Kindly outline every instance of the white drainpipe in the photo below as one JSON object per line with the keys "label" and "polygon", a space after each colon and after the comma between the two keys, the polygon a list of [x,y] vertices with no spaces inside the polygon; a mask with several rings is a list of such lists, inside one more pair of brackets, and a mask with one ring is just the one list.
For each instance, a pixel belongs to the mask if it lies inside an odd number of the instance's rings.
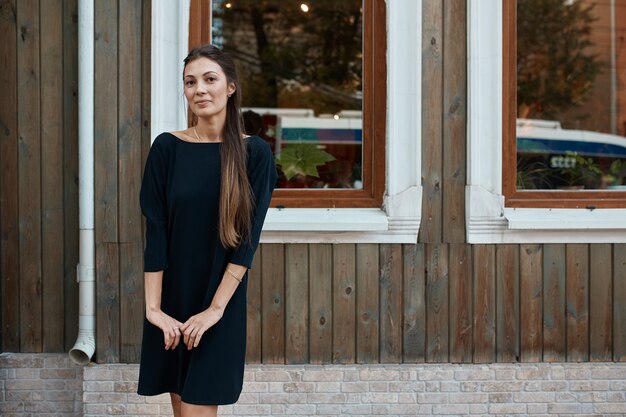
{"label": "white drainpipe", "polygon": [[78,7],[78,75],[79,87],[78,92],[79,108],[79,225],[80,229],[79,240],[79,263],[77,267],[77,280],[79,284],[79,330],[78,337],[74,346],[69,353],[71,360],[79,364],[88,364],[95,351],[95,321],[95,248],[94,225],[94,7],[93,0],[79,0]]}

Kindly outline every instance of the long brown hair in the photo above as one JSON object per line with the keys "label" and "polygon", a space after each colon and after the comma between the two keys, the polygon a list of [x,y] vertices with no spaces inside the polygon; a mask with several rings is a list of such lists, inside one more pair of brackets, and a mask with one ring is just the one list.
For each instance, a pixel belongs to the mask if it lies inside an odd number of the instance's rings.
{"label": "long brown hair", "polygon": [[221,146],[221,184],[219,208],[219,237],[223,246],[229,248],[237,247],[243,240],[249,238],[253,208],[252,194],[246,168],[247,150],[243,135],[244,130],[241,112],[241,90],[234,62],[230,55],[210,44],[205,44],[192,49],[184,60],[184,69],[190,62],[202,57],[208,58],[219,65],[225,74],[228,84],[233,83],[235,86],[235,90],[227,101],[226,117],[223,132],[223,142]]}

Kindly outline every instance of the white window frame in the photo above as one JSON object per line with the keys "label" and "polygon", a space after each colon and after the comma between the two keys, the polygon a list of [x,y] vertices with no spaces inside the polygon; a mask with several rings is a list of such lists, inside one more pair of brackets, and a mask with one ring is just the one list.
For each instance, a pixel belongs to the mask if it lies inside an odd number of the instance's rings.
{"label": "white window frame", "polygon": [[[421,16],[422,0],[387,0],[387,120],[386,155],[386,189],[382,209],[370,208],[366,209],[348,208],[337,209],[291,208],[269,210],[261,238],[263,243],[416,243],[420,223],[422,199],[421,172]],[[151,137],[155,138],[161,132],[183,129],[186,125],[186,109],[180,81],[182,72],[182,61],[188,49],[189,6],[191,0],[153,0],[152,6],[151,127]]]}
{"label": "white window frame", "polygon": [[502,107],[503,53],[502,49],[503,33],[503,13],[502,0],[477,0],[468,2],[468,48],[469,52],[468,65],[468,184],[466,188],[467,212],[467,238],[469,243],[626,243],[626,209],[581,209],[505,208],[502,190]]}

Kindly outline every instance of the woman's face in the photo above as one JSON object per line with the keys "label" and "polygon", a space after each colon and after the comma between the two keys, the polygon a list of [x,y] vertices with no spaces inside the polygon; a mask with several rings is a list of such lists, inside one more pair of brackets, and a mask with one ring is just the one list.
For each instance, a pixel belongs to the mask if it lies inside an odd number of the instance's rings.
{"label": "woman's face", "polygon": [[184,71],[184,91],[191,110],[194,114],[200,118],[207,118],[218,116],[225,115],[228,96],[236,91],[234,83],[228,83],[227,79],[221,67],[215,62],[205,57],[200,57],[188,63]]}

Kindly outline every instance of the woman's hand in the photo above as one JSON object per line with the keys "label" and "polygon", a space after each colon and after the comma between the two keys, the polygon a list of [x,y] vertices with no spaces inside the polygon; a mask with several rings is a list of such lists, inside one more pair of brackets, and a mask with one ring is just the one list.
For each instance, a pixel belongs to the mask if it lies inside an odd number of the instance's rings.
{"label": "woman's hand", "polygon": [[220,320],[223,314],[223,310],[212,307],[209,307],[208,309],[191,317],[182,325],[180,329],[183,335],[185,344],[189,350],[193,347],[197,347],[203,334]]}
{"label": "woman's hand", "polygon": [[162,330],[164,334],[165,350],[171,349],[173,350],[179,345],[181,334],[181,329],[182,323],[168,315],[159,309],[160,310],[147,310],[146,317],[149,322]]}

